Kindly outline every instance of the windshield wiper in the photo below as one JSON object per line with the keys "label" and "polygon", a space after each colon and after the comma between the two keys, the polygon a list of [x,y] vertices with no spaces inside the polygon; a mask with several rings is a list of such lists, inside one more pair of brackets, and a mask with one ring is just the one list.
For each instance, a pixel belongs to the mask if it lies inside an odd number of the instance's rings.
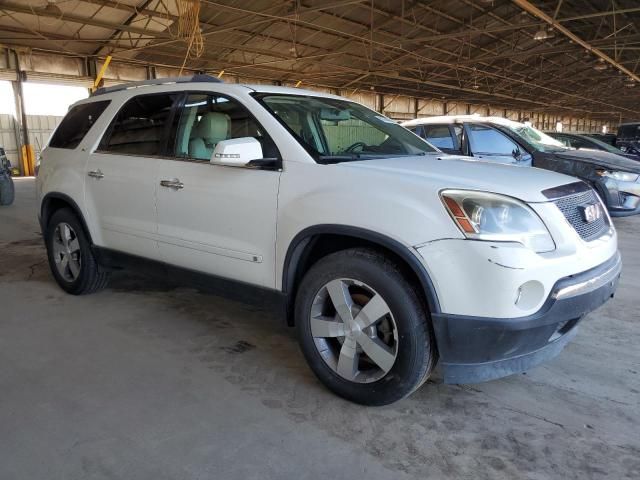
{"label": "windshield wiper", "polygon": [[319,155],[318,159],[320,163],[331,164],[352,161],[380,159],[411,156],[425,156],[429,153],[435,154],[440,152],[421,152],[413,154],[395,153],[377,153],[379,154],[371,153],[355,153],[349,154],[327,155]]}

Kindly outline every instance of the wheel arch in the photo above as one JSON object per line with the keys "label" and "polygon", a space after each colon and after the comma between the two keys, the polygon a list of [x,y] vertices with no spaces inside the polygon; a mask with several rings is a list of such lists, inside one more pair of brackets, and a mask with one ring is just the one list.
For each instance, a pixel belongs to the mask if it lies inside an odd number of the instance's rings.
{"label": "wheel arch", "polygon": [[288,298],[287,313],[287,322],[289,326],[294,326],[293,307],[298,285],[304,274],[314,263],[325,255],[349,248],[360,247],[370,247],[391,255],[405,272],[416,279],[429,311],[433,313],[440,313],[440,307],[435,287],[427,271],[417,257],[404,245],[398,241],[383,234],[363,228],[336,224],[322,224],[305,228],[294,237],[287,250],[282,273],[282,289]]}
{"label": "wheel arch", "polygon": [[58,210],[62,208],[70,208],[78,218],[92,246],[93,242],[90,231],[80,208],[76,202],[69,196],[65,194],[57,192],[50,192],[45,195],[42,200],[40,210],[40,223],[43,234],[45,233],[48,226],[48,222],[52,215]]}

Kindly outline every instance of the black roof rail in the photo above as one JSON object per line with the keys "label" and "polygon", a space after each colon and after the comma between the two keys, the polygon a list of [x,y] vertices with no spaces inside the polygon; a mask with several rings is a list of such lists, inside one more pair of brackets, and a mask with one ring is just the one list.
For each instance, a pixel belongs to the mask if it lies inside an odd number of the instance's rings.
{"label": "black roof rail", "polygon": [[171,77],[154,79],[136,82],[125,83],[109,87],[103,87],[99,88],[91,95],[95,96],[120,91],[145,86],[184,83],[202,82],[223,83],[221,79],[205,74],[194,74],[196,75],[181,77]]}

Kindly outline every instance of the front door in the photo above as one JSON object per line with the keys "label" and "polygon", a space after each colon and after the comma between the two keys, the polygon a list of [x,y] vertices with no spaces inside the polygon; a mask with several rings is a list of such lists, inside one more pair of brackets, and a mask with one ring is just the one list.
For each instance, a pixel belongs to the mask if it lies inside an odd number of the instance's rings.
{"label": "front door", "polygon": [[228,167],[209,163],[216,143],[230,138],[253,137],[262,142],[264,157],[279,156],[275,146],[266,133],[244,106],[234,99],[211,93],[191,93],[187,97],[174,125],[170,141],[175,159],[161,159],[156,179],[158,189],[157,202],[159,251],[164,262],[198,271],[267,287],[273,287],[275,283],[275,249],[278,187],[280,176],[279,169],[268,170],[248,167]]}
{"label": "front door", "polygon": [[163,150],[173,104],[178,98],[178,94],[163,93],[136,96],[129,100],[116,115],[104,135],[97,150],[88,156],[85,201],[89,211],[94,213],[101,238],[94,239],[99,246],[153,259],[158,259],[156,236],[156,199],[158,160]]}

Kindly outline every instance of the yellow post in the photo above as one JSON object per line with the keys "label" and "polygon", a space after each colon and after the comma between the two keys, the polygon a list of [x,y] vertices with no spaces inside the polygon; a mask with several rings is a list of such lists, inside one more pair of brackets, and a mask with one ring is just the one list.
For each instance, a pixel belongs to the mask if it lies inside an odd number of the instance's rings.
{"label": "yellow post", "polygon": [[105,60],[100,70],[97,75],[92,88],[92,93],[93,91],[94,93],[103,77],[105,72],[109,65],[112,58],[112,56],[108,55]]}
{"label": "yellow post", "polygon": [[34,149],[32,145],[23,145],[21,149],[21,160],[23,175],[26,176],[35,176],[35,153]]}

